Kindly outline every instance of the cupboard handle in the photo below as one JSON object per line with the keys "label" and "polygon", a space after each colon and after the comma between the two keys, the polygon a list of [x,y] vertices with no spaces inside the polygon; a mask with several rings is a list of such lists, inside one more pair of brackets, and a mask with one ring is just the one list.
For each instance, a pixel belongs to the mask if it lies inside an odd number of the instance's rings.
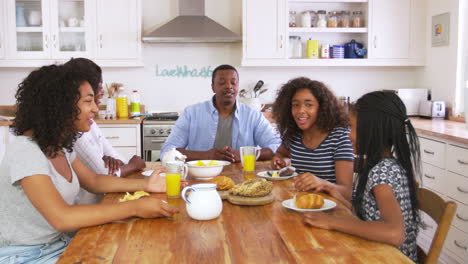
{"label": "cupboard handle", "polygon": [[99,38],[100,42],[99,40],[100,44],[100,48],[102,48],[103,47],[102,42],[103,37],[102,34],[99,34]]}
{"label": "cupboard handle", "polygon": [[53,42],[54,44],[53,43],[55,49],[56,47],[56,35],[54,35],[56,34],[52,35]]}
{"label": "cupboard handle", "polygon": [[432,155],[436,154],[434,152],[426,150],[427,149],[424,149],[424,153],[430,154]]}
{"label": "cupboard handle", "polygon": [[280,34],[279,39],[279,48],[282,49],[283,47],[283,36],[284,35]]}
{"label": "cupboard handle", "polygon": [[377,36],[374,36],[374,48],[377,48]]}
{"label": "cupboard handle", "polygon": [[424,174],[425,177],[431,179],[435,179],[435,176],[431,176],[426,174]]}
{"label": "cupboard handle", "polygon": [[111,137],[106,137],[106,139],[118,139],[121,137],[117,136],[109,136]]}
{"label": "cupboard handle", "polygon": [[462,249],[467,250],[468,248],[467,246],[463,246],[459,244],[458,244],[457,240],[454,240],[454,244],[458,247]]}
{"label": "cupboard handle", "polygon": [[456,216],[457,218],[463,221],[468,222],[468,219],[466,218],[464,218],[457,213]]}
{"label": "cupboard handle", "polygon": [[468,162],[458,159],[458,161],[457,159],[458,163],[462,164],[463,165],[468,165]]}
{"label": "cupboard handle", "polygon": [[468,193],[468,191],[465,190],[458,186],[457,185],[457,190],[460,192],[464,193]]}
{"label": "cupboard handle", "polygon": [[45,39],[44,44],[45,48],[48,49],[48,35],[45,35],[44,38]]}

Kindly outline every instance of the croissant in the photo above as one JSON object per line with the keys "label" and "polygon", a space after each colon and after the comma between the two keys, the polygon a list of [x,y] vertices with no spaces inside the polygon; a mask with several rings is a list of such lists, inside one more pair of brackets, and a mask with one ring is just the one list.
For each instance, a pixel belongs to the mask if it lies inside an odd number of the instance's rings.
{"label": "croissant", "polygon": [[295,198],[295,203],[297,208],[304,209],[317,209],[321,208],[324,204],[324,200],[322,196],[316,194],[310,193]]}
{"label": "croissant", "polygon": [[227,190],[231,189],[234,185],[234,181],[230,178],[226,176],[219,176],[215,177],[209,182],[217,184],[217,190]]}

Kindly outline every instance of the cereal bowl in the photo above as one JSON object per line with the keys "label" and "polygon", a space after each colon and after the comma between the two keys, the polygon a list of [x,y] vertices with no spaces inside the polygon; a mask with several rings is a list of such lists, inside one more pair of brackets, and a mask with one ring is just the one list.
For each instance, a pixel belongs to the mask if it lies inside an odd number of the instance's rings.
{"label": "cereal bowl", "polygon": [[228,165],[231,163],[227,161],[217,160],[194,160],[196,161],[192,161],[186,162],[188,166],[188,173],[195,178],[201,180],[208,180],[213,178],[214,177],[219,175],[222,171],[224,166]]}

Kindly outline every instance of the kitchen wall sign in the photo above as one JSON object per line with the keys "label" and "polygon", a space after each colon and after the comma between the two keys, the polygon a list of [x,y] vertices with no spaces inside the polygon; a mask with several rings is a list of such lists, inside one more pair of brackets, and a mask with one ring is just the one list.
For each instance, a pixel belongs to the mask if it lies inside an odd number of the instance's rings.
{"label": "kitchen wall sign", "polygon": [[156,65],[155,70],[155,74],[157,77],[176,78],[211,78],[213,70],[212,66],[192,67],[186,65],[164,66]]}
{"label": "kitchen wall sign", "polygon": [[432,16],[431,33],[432,43],[432,47],[443,46],[448,45],[449,43],[449,35],[450,17],[450,13],[446,12],[448,13],[439,14],[439,15]]}

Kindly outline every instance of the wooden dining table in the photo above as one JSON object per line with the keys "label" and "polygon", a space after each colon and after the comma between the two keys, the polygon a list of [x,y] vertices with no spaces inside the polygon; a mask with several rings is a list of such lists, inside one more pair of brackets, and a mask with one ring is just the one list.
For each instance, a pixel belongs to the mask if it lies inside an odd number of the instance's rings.
{"label": "wooden dining table", "polygon": [[[235,205],[226,200],[223,201],[223,209],[221,215],[214,220],[202,221],[190,219],[186,211],[183,199],[166,199],[166,194],[150,194],[165,200],[180,209],[180,213],[168,218],[142,219],[134,218],[82,229],[75,236],[57,263],[208,263],[373,263],[414,263],[394,246],[367,240],[340,232],[321,229],[304,224],[302,213],[285,208],[281,202],[292,197],[296,193],[291,179],[281,181],[273,181],[274,202],[260,206],[247,206]],[[222,175],[230,177],[237,183],[256,175],[243,173],[241,164],[236,163],[224,167]],[[105,196],[101,203],[118,203],[119,198],[123,197],[124,193],[112,193]],[[256,162],[256,172],[271,170],[269,162]],[[338,202],[337,207],[325,212],[331,214],[350,213]],[[156,169],[161,167],[160,162],[149,162],[146,169]],[[139,172],[131,177],[144,177]],[[189,183],[197,182],[189,176]]]}

